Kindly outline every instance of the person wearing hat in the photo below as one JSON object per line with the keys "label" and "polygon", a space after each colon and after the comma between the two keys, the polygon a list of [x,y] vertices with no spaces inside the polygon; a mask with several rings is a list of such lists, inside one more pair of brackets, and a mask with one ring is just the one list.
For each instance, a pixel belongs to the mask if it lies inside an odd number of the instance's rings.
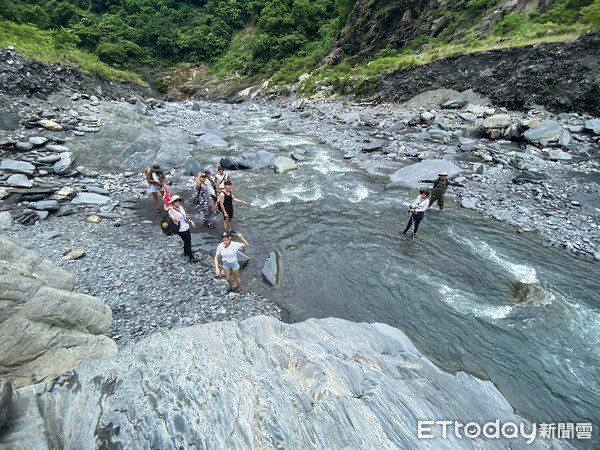
{"label": "person wearing hat", "polygon": [[179,224],[179,229],[178,234],[183,241],[184,251],[184,255],[188,257],[190,262],[198,262],[199,260],[194,257],[192,249],[190,226],[195,227],[196,226],[193,220],[187,219],[187,215],[182,205],[182,198],[178,195],[173,195],[171,198],[171,205],[168,212],[174,222]]}
{"label": "person wearing hat", "polygon": [[152,194],[154,205],[157,212],[161,212],[158,203],[158,193],[161,193],[165,184],[166,184],[166,180],[164,172],[159,165],[155,163],[151,168],[147,167],[145,170],[146,180],[149,186],[148,192]]}
{"label": "person wearing hat", "polygon": [[198,174],[196,183],[197,193],[194,202],[202,212],[204,224],[210,228],[215,228],[215,226],[212,222],[214,211],[214,203],[211,198],[207,176],[206,174],[202,172]]}
{"label": "person wearing hat", "polygon": [[230,292],[234,290],[233,285],[233,279],[235,279],[236,285],[236,292],[240,293],[242,290],[242,285],[239,273],[240,266],[237,257],[237,252],[241,249],[249,247],[250,245],[240,232],[236,233],[236,234],[242,242],[238,242],[232,241],[232,234],[226,230],[222,236],[222,241],[217,247],[214,258],[215,272],[216,277],[221,277],[221,271],[219,267],[219,256],[222,256],[223,268]]}
{"label": "person wearing hat", "polygon": [[437,180],[418,180],[419,183],[434,183],[430,195],[429,202],[429,206],[432,206],[437,200],[440,211],[444,211],[445,199],[445,194],[448,186],[457,186],[465,188],[467,187],[467,184],[463,184],[454,182],[449,179],[447,172],[439,172]]}
{"label": "person wearing hat", "polygon": [[426,211],[429,205],[429,189],[420,189],[420,194],[415,201],[409,208],[410,218],[408,223],[406,227],[403,232],[405,235],[411,227],[414,226],[412,236],[416,235],[420,222],[423,220],[425,211]]}

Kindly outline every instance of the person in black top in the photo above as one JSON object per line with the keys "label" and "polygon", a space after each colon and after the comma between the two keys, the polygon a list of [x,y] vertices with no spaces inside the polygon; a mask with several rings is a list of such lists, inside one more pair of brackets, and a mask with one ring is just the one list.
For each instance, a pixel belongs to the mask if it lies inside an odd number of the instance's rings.
{"label": "person in black top", "polygon": [[430,194],[429,208],[434,204],[437,200],[440,211],[444,211],[445,195],[448,185],[457,186],[465,188],[467,187],[467,184],[463,184],[454,182],[448,179],[448,174],[445,172],[439,172],[437,180],[418,180],[419,183],[433,183],[433,187]]}
{"label": "person in black top", "polygon": [[224,189],[220,192],[218,201],[219,203],[219,210],[223,213],[224,219],[224,229],[228,232],[235,233],[232,229],[232,222],[234,211],[233,202],[242,203],[240,204],[249,205],[246,201],[236,198],[233,194],[233,187],[231,181],[224,181]]}

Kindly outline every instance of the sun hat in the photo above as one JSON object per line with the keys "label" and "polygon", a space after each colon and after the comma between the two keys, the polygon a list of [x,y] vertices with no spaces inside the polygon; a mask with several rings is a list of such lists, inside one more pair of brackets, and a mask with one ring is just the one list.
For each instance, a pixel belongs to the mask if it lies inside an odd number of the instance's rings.
{"label": "sun hat", "polygon": [[171,197],[170,202],[171,203],[173,203],[178,200],[182,201],[181,197],[179,195],[175,195]]}
{"label": "sun hat", "polygon": [[231,233],[226,231],[224,233],[223,231],[222,237],[231,237]]}
{"label": "sun hat", "polygon": [[443,171],[444,172],[441,172],[437,175],[440,176],[448,176],[448,173],[447,173]]}

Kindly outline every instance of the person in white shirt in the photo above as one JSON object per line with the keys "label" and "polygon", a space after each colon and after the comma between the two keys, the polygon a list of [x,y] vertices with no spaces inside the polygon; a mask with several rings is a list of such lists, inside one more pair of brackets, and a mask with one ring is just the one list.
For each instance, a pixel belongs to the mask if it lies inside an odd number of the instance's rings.
{"label": "person in white shirt", "polygon": [[184,255],[188,257],[190,262],[198,262],[199,260],[194,257],[192,249],[190,225],[195,228],[196,225],[193,220],[187,218],[186,212],[181,205],[182,200],[178,194],[171,197],[171,206],[168,212],[174,222],[179,224],[179,229],[178,234],[182,240],[184,245]]}
{"label": "person in white shirt", "polygon": [[227,181],[231,181],[229,174],[225,171],[223,167],[219,166],[218,171],[214,178],[215,183],[218,190],[219,191],[223,190],[224,188],[224,183]]}
{"label": "person in white shirt", "polygon": [[242,285],[239,273],[240,266],[237,257],[237,252],[241,249],[249,247],[250,245],[240,233],[236,233],[242,242],[238,242],[232,241],[230,232],[225,231],[222,236],[222,241],[217,247],[214,258],[215,272],[216,277],[221,277],[221,271],[219,267],[219,256],[221,256],[223,261],[223,269],[227,283],[229,284],[229,290],[233,292],[233,279],[235,279],[236,285],[236,292],[240,293],[242,290]]}
{"label": "person in white shirt", "polygon": [[411,215],[410,219],[403,233],[406,234],[410,228],[414,225],[413,236],[416,234],[420,223],[424,217],[425,212],[429,205],[429,190],[421,190],[419,195],[413,204],[409,207],[409,211]]}

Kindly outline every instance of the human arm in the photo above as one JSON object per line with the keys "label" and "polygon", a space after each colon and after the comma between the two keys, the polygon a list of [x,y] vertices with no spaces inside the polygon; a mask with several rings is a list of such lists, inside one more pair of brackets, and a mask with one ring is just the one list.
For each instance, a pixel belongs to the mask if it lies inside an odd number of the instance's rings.
{"label": "human arm", "polygon": [[420,179],[416,181],[419,183],[435,183],[435,180],[426,180]]}
{"label": "human arm", "polygon": [[248,204],[246,201],[239,199],[234,196],[232,197],[234,198],[232,198],[234,202],[240,203],[245,205],[249,205]]}
{"label": "human arm", "polygon": [[469,186],[465,183],[459,183],[451,181],[447,184],[454,186],[462,187],[465,188]]}
{"label": "human arm", "polygon": [[215,275],[216,277],[220,277],[221,273],[220,271],[218,258],[220,254],[219,249],[219,247],[217,247],[217,251],[215,252],[214,261],[215,271]]}
{"label": "human arm", "polygon": [[241,233],[237,232],[236,235],[240,239],[242,244],[243,244],[245,248],[248,248],[250,245],[246,239],[245,239]]}

